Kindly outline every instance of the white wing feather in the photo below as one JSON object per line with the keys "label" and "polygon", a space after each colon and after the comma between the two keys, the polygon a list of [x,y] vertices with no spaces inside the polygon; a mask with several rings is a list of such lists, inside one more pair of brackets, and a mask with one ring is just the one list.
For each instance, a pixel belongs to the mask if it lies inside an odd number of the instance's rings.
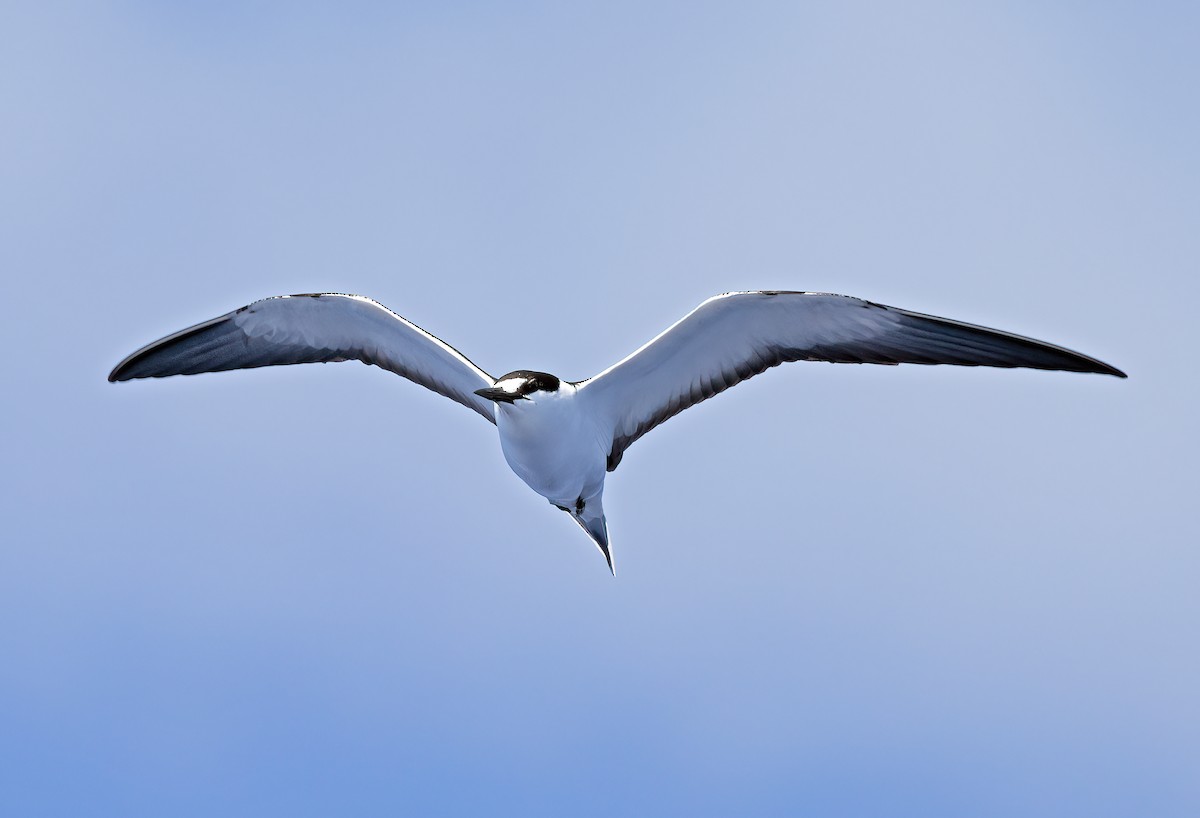
{"label": "white wing feather", "polygon": [[711,298],[637,351],[580,386],[580,395],[599,419],[602,434],[612,434],[607,469],[614,470],[629,444],[677,413],[773,366],[798,360],[888,364],[908,363],[1031,368],[1105,373],[1125,377],[1118,369],[1069,350],[1020,336],[834,294],[766,291],[731,293]]}
{"label": "white wing feather", "polygon": [[375,301],[361,296],[324,293],[268,298],[161,339],[130,355],[110,373],[110,381],[219,371],[277,365],[355,360],[385,368],[470,408],[494,423],[493,403],[474,394],[474,390],[494,386],[494,380],[455,349]]}

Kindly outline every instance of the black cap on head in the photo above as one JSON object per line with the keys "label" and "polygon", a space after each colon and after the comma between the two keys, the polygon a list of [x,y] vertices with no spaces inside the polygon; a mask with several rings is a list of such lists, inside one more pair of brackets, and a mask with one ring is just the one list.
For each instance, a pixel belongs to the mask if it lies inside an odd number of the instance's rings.
{"label": "black cap on head", "polygon": [[[497,379],[497,386],[478,390],[474,393],[489,400],[503,403],[512,403],[518,400],[526,399],[529,395],[539,392],[557,392],[561,383],[557,377],[545,372],[518,370],[506,374]],[[518,383],[508,383],[506,389],[498,384],[514,381]]]}
{"label": "black cap on head", "polygon": [[520,394],[525,395],[540,391],[549,392],[557,392],[560,386],[560,379],[553,375],[545,372],[526,370],[517,370],[506,374],[497,379],[498,383],[513,379],[520,379],[526,382],[520,386]]}

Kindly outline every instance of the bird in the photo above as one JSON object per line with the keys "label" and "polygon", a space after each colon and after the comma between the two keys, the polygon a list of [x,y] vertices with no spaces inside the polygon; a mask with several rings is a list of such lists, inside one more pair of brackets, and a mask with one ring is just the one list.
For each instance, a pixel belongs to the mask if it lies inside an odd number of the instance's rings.
{"label": "bird", "polygon": [[723,293],[708,299],[640,348],[590,379],[571,381],[537,370],[517,369],[495,379],[450,345],[368,297],[339,293],[310,293],[269,297],[167,336],[128,355],[107,376],[110,382],[282,365],[355,360],[393,372],[469,408],[497,427],[502,454],[513,472],[535,492],[569,515],[601,552],[612,575],[616,574],[602,499],[606,476],[617,468],[630,444],[675,415],[781,363],[801,361],[892,365],[908,363],[1072,371],[1126,377],[1123,371],[1089,356],[1023,336],[833,293],[764,290]]}

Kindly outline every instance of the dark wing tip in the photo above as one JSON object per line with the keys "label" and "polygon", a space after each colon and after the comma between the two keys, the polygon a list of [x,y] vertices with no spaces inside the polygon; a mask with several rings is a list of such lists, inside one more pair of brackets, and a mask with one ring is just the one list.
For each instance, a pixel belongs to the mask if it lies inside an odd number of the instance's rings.
{"label": "dark wing tip", "polygon": [[1126,373],[1121,370],[1095,358],[1060,347],[1053,347],[1047,344],[1045,348],[1058,354],[1044,362],[1039,361],[1031,366],[1027,364],[1019,364],[1032,368],[1055,369],[1083,373],[1109,375],[1124,379],[1128,377]]}
{"label": "dark wing tip", "polygon": [[[1067,348],[1014,333],[882,305],[872,305],[900,317],[913,346],[907,350],[896,346],[894,360],[903,363],[940,363],[1008,368],[1025,368],[1103,374],[1126,379],[1126,373],[1100,360]],[[881,348],[879,352],[887,354],[893,351]]]}
{"label": "dark wing tip", "polygon": [[139,373],[139,365],[147,355],[155,350],[157,345],[153,345],[134,352],[119,363],[112,369],[107,378],[108,382],[113,383],[127,381],[139,378],[152,377],[149,373]]}
{"label": "dark wing tip", "polygon": [[224,315],[182,330],[152,343],[130,354],[113,369],[108,376],[109,383],[143,378],[164,377],[179,374],[193,374],[213,370],[204,364],[199,353],[210,350],[197,348],[197,342],[208,340],[219,340],[232,332],[231,326],[226,323],[230,315]]}

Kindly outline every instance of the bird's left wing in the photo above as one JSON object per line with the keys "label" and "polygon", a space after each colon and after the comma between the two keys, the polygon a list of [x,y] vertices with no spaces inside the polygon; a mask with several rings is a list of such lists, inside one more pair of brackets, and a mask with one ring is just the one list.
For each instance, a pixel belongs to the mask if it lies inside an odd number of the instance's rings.
{"label": "bird's left wing", "polygon": [[363,296],[323,293],[268,298],[163,338],[133,353],[110,372],[109,381],[210,372],[278,365],[356,360],[389,370],[468,407],[494,423],[493,403],[474,394],[474,390],[494,386],[495,380],[452,347],[376,302]]}
{"label": "bird's left wing", "polygon": [[601,434],[612,434],[607,469],[615,469],[627,447],[652,428],[685,409],[773,366],[792,361],[893,364],[907,363],[1030,368],[1102,373],[1124,377],[1122,372],[1096,359],[1025,337],[942,318],[915,313],[846,296],[821,293],[762,291],[731,293],[713,297],[624,360],[579,385],[581,396],[602,425]]}

